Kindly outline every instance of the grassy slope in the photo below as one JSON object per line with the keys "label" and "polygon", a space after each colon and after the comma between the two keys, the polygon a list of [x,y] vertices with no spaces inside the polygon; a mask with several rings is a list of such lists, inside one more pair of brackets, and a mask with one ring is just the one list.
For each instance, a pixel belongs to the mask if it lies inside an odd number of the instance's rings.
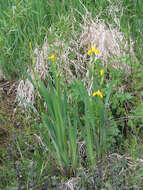
{"label": "grassy slope", "polygon": [[[76,8],[84,15],[84,10],[79,2],[75,1],[58,0],[52,1],[42,0],[33,0],[29,1],[19,0],[1,0],[0,9],[0,63],[5,72],[5,75],[11,79],[19,77],[26,71],[27,66],[31,64],[31,52],[36,45],[42,46],[44,37],[47,33],[47,28],[54,24],[55,27],[55,33],[58,26],[63,33],[63,28],[70,37],[70,30],[60,21],[61,15],[70,16],[71,13],[70,6]],[[41,148],[37,142],[37,138],[33,134],[38,132],[33,129],[27,128],[28,122],[24,121],[25,129],[26,130],[17,132],[12,136],[11,143],[7,149],[1,149],[1,157],[0,157],[2,165],[0,169],[0,188],[4,188],[7,190],[16,189],[18,186],[24,188],[30,189],[30,187],[36,189],[45,188],[47,183],[51,189],[56,189],[56,185],[61,179],[66,180],[65,176],[59,176],[59,172],[54,168],[52,159],[50,159],[50,155],[48,155],[48,164],[47,161],[47,154]],[[130,103],[128,99],[125,101],[130,105],[134,104],[133,111],[133,115],[137,116],[141,114],[142,111],[141,100],[142,93],[141,92],[142,83],[141,76],[142,76],[141,67],[143,56],[141,52],[143,52],[142,42],[143,30],[143,2],[140,0],[136,1],[126,0],[121,4],[124,8],[122,13],[121,9],[117,14],[120,19],[121,28],[128,40],[132,37],[135,42],[134,49],[136,55],[139,61],[135,66],[133,75],[128,85],[129,88],[134,88],[136,104],[132,102]],[[107,185],[107,189],[124,189],[125,185],[134,189],[137,189],[141,184],[142,167],[138,176],[133,169],[129,169],[125,162],[124,158],[118,161],[113,157],[113,168],[111,169],[107,158],[104,166],[103,164],[103,171],[108,171],[105,176],[105,180]],[[124,149],[123,154],[126,150],[135,161],[136,166],[137,164],[136,159],[140,157],[142,144],[140,134],[141,122],[139,118],[130,122],[130,127],[139,126],[139,128],[135,128],[133,135],[121,141],[117,139],[117,143],[121,142],[120,150]],[[108,14],[106,10],[109,4],[106,0],[92,1],[94,0],[86,1],[82,1],[91,13],[96,16],[100,13],[100,18],[104,19],[115,25],[114,19]],[[81,175],[82,179],[81,183],[85,189],[93,189],[94,184],[91,178],[93,177],[97,179],[96,183],[99,188],[104,187],[99,183],[104,179],[96,176],[103,172],[95,170],[94,176],[86,175],[84,171],[80,172],[76,175]],[[75,12],[75,15],[77,22],[82,20],[79,14]],[[123,111],[121,103],[115,105],[115,109],[119,108]],[[29,48],[29,42],[32,42],[32,50]],[[123,175],[117,175],[123,170]],[[118,95],[115,100],[115,103],[117,101]],[[77,31],[79,30],[77,23]],[[107,175],[107,173],[111,173],[111,175]],[[113,0],[112,3],[117,3]],[[120,126],[117,120],[117,125]]]}

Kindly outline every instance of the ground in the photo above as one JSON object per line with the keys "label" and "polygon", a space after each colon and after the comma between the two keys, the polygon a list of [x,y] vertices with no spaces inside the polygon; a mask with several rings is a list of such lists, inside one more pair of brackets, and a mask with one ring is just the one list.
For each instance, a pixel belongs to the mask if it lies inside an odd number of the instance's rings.
{"label": "ground", "polygon": [[9,132],[14,125],[16,128],[16,118],[14,112],[15,105],[14,107],[14,105],[15,95],[16,97],[15,92],[13,88],[14,87],[13,84],[17,81],[12,81],[4,80],[0,82],[0,149],[7,146],[9,141]]}

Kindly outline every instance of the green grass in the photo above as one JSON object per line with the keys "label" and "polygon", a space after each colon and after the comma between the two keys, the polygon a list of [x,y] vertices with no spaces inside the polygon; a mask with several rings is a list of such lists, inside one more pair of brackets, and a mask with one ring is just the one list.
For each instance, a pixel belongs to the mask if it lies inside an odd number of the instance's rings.
{"label": "green grass", "polygon": [[[1,64],[5,72],[5,74],[11,78],[20,77],[23,72],[26,68],[30,62],[30,55],[29,42],[32,42],[32,49],[37,44],[41,46],[43,42],[44,37],[47,33],[47,29],[52,25],[50,24],[56,24],[59,20],[60,15],[69,16],[72,14],[71,9],[72,7],[82,13],[80,14],[85,14],[85,11],[81,4],[77,1],[62,1],[56,0],[51,2],[46,0],[40,1],[41,0],[33,1],[35,0],[25,1],[21,0],[17,1],[17,0],[12,1],[8,0],[4,1],[2,0],[0,8],[1,15],[0,16],[0,28],[1,26],[0,35],[0,46],[1,52],[0,56]],[[142,28],[142,7],[143,5],[141,1],[125,1],[121,4],[123,4],[124,10],[122,15],[122,10],[119,10],[118,15],[121,21],[121,28],[125,33],[126,35],[130,34],[135,41],[135,51],[137,55],[138,59],[142,60],[142,54],[139,52],[142,52],[141,39],[143,33]],[[107,20],[111,23],[114,23],[114,19],[107,11],[109,7],[110,3],[104,0],[100,1],[83,1],[84,4],[91,13],[95,17],[100,11],[100,18]],[[74,15],[77,20],[81,20],[81,17],[75,10]],[[113,5],[117,3],[113,1]],[[140,51],[137,50],[140,49]]]}
{"label": "green grass", "polygon": [[[22,190],[37,189],[56,189],[60,187],[67,190],[66,182],[72,178],[77,179],[79,189],[94,189],[96,184],[96,189],[125,189],[143,189],[142,176],[143,171],[142,154],[142,145],[143,105],[142,101],[143,69],[142,63],[143,59],[143,48],[142,44],[143,30],[143,2],[140,0],[127,0],[119,2],[112,0],[111,2],[104,0],[81,0],[80,2],[76,0],[55,0],[51,1],[43,0],[1,0],[0,7],[0,66],[3,70],[5,75],[8,79],[19,79],[28,78],[33,84],[36,92],[34,105],[29,104],[30,113],[27,109],[23,115],[20,109],[16,111],[16,117],[20,119],[22,128],[18,130],[11,123],[9,145],[5,148],[0,148],[0,189],[11,190],[22,188]],[[122,70],[112,68],[113,58],[109,59],[107,68],[102,65],[100,59],[94,60],[94,55],[91,55],[93,61],[89,64],[90,56],[82,63],[89,72],[86,76],[75,67],[70,65],[71,61],[80,65],[81,63],[77,53],[78,51],[82,54],[86,49],[79,48],[79,40],[82,30],[79,24],[84,24],[83,16],[88,16],[84,5],[89,12],[93,20],[97,15],[99,19],[103,19],[107,25],[111,25],[119,28],[124,35],[130,48],[130,39],[134,41],[133,49],[135,54],[133,59],[128,49],[124,50],[127,56],[121,57],[121,64],[125,63],[132,67],[132,72],[127,74]],[[39,79],[34,67],[35,63],[35,58],[33,54],[35,47],[42,48],[44,41],[46,35],[49,47],[47,54],[49,55],[56,54],[55,61],[49,60],[43,64],[50,64],[48,74],[46,79]],[[92,96],[92,92],[97,92],[99,89],[103,95],[103,99],[99,96]],[[26,73],[29,66],[34,73],[34,79]],[[111,14],[111,4],[121,8]],[[55,47],[55,41],[62,42],[63,46]],[[100,75],[100,69],[104,69],[104,76]],[[68,72],[69,68],[72,73],[73,79]],[[115,21],[115,14],[118,19],[119,23]],[[76,43],[71,45],[71,39]],[[63,51],[67,57],[63,58]],[[9,125],[8,121],[3,123]],[[36,112],[32,113],[34,109]]]}

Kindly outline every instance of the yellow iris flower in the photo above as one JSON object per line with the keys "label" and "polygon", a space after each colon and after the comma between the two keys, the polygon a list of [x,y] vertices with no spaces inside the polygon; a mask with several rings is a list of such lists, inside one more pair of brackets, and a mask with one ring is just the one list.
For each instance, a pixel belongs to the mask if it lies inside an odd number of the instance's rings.
{"label": "yellow iris flower", "polygon": [[32,42],[29,42],[29,47],[32,48]]}
{"label": "yellow iris flower", "polygon": [[92,96],[98,96],[102,99],[103,98],[103,94],[98,90],[97,92],[93,92]]}
{"label": "yellow iris flower", "polygon": [[102,68],[100,71],[100,75],[103,76],[104,74],[104,70]]}
{"label": "yellow iris flower", "polygon": [[92,46],[90,50],[88,51],[88,55],[89,55],[93,53],[94,53],[98,55],[99,54],[99,50],[94,47],[96,46]]}
{"label": "yellow iris flower", "polygon": [[54,60],[55,58],[55,54],[51,55],[49,58],[48,56],[48,60]]}

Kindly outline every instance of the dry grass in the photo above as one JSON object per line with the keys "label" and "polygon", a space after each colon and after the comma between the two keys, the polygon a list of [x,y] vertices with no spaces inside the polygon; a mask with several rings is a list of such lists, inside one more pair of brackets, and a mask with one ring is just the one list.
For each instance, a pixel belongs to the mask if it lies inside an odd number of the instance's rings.
{"label": "dry grass", "polygon": [[[87,16],[82,16],[84,23],[79,25],[82,31],[79,35],[74,28],[74,22],[77,22],[73,16],[72,35],[70,39],[69,38],[68,46],[64,39],[60,41],[57,37],[52,44],[48,43],[47,37],[46,36],[45,41],[41,49],[35,48],[34,52],[32,56],[36,55],[36,61],[33,60],[33,64],[32,68],[29,68],[27,72],[31,77],[34,81],[34,73],[38,73],[37,74],[43,81],[48,74],[50,62],[48,58],[52,53],[56,54],[56,58],[55,62],[59,75],[63,77],[67,83],[71,83],[76,77],[82,79],[86,77],[86,84],[89,94],[91,94],[92,82],[89,78],[88,64],[91,64],[94,60],[94,62],[99,58],[103,66],[108,67],[109,65],[115,69],[119,69],[123,70],[127,74],[131,74],[131,66],[126,64],[125,56],[128,54],[132,55],[134,58],[133,46],[133,42],[128,44],[123,34],[119,31],[119,27],[114,29],[109,23],[108,28],[104,21],[97,18],[93,20],[87,10]],[[27,78],[26,81],[21,80],[17,90],[17,94],[33,105],[34,103],[34,88],[31,83]],[[92,56],[88,57],[87,53],[91,46],[91,45],[95,46],[99,51],[99,55],[94,57]],[[22,102],[18,97],[17,100],[20,106],[23,105],[26,107],[26,104]],[[52,28],[50,28],[48,32],[52,32]],[[117,17],[116,20],[117,23]]]}

